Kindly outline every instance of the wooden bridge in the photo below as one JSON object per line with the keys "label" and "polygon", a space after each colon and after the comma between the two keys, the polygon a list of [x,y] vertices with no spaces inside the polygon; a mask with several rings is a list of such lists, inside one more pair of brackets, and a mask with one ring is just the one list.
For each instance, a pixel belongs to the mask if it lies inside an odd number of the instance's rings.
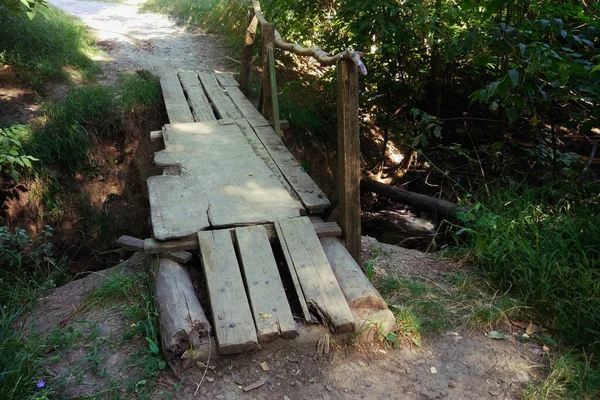
{"label": "wooden bridge", "polygon": [[[387,306],[360,269],[359,251],[349,252],[338,236],[344,236],[348,242],[348,218],[342,217],[342,229],[336,222],[324,222],[321,214],[332,206],[329,200],[298,163],[282,142],[279,134],[276,95],[265,88],[274,86],[274,74],[263,82],[263,113],[259,112],[245,96],[234,78],[228,74],[188,71],[179,71],[160,78],[169,123],[162,130],[151,133],[151,140],[164,142],[164,150],[155,153],[154,163],[164,170],[162,175],[150,177],[148,183],[153,238],[141,241],[126,237],[120,239],[120,243],[146,253],[160,255],[156,264],[155,296],[160,315],[163,346],[173,357],[204,359],[209,353],[230,354],[259,348],[261,343],[282,339],[319,338],[320,352],[325,352],[329,334],[356,334],[368,338],[395,329],[395,321]],[[249,33],[256,21],[263,20],[263,40],[266,22],[256,7],[250,14]],[[340,69],[347,72],[353,62],[349,56]],[[274,50],[267,44],[264,54],[272,60]],[[194,260],[189,250],[198,251],[198,259]],[[359,178],[357,169],[350,174]],[[245,80],[243,69],[239,80]]]}

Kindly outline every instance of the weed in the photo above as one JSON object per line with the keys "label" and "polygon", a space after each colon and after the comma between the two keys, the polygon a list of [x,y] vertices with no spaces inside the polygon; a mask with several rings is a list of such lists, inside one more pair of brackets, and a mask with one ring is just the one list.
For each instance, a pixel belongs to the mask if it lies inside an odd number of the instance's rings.
{"label": "weed", "polygon": [[398,320],[399,334],[413,340],[420,340],[421,335],[439,332],[449,329],[466,327],[470,328],[491,327],[501,323],[508,323],[508,319],[523,315],[526,309],[514,299],[504,296],[500,296],[491,294],[485,282],[468,274],[448,274],[442,279],[431,279],[424,277],[405,278],[389,277],[376,284],[394,311]]}

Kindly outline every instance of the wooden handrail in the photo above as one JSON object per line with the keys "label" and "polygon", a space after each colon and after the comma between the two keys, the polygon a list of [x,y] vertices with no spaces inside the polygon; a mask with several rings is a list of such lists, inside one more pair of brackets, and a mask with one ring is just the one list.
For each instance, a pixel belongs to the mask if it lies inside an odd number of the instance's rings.
{"label": "wooden handrail", "polygon": [[360,176],[360,162],[358,73],[367,74],[367,70],[361,59],[363,53],[349,49],[332,55],[315,46],[307,48],[295,43],[286,43],[273,25],[267,21],[263,14],[258,0],[252,0],[252,7],[249,11],[248,26],[246,30],[240,70],[239,82],[242,89],[247,89],[251,58],[257,27],[260,22],[262,41],[262,66],[261,87],[259,95],[259,109],[265,118],[271,121],[277,134],[281,134],[279,127],[279,120],[275,77],[274,48],[276,47],[300,56],[312,57],[324,66],[337,66],[338,102],[338,183],[340,223],[347,250],[357,262],[361,263]]}
{"label": "wooden handrail", "polygon": [[[334,55],[332,55],[326,52],[319,47],[315,46],[307,48],[295,43],[289,43],[284,41],[280,33],[275,28],[275,45],[279,48],[293,53],[300,56],[308,56],[312,57],[324,66],[331,66],[336,64],[340,58],[347,58],[353,61],[363,75],[367,75],[367,70],[360,57],[365,53],[355,51],[351,49],[346,50]],[[258,0],[252,0],[253,11],[261,25],[270,23],[266,19],[263,14]]]}

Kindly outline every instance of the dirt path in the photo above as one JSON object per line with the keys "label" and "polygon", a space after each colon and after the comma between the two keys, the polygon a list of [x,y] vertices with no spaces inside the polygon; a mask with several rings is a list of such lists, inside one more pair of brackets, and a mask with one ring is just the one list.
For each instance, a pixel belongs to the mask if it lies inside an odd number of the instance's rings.
{"label": "dirt path", "polygon": [[[501,341],[488,339],[483,331],[469,331],[456,327],[450,331],[425,339],[423,347],[387,348],[378,345],[363,347],[337,343],[328,359],[314,361],[312,347],[292,347],[281,339],[281,345],[251,354],[225,357],[213,362],[203,381],[204,368],[193,368],[183,376],[176,377],[166,369],[158,377],[150,398],[285,399],[517,399],[526,384],[540,374],[539,366],[544,364],[545,354],[537,343],[521,343],[513,337]],[[119,73],[145,69],[157,75],[174,70],[228,70],[227,51],[215,36],[185,30],[163,16],[139,12],[136,3],[122,4],[67,0],[48,0],[54,5],[79,17],[94,30],[105,53],[99,59],[104,69],[103,82],[113,82]],[[102,356],[95,359],[95,368],[86,368],[84,383],[71,385],[63,395],[67,397],[94,396],[106,389],[107,370],[111,378],[130,373],[131,359],[146,344],[142,338],[135,338],[125,349],[117,349],[109,343],[99,345]],[[79,317],[71,317],[72,313],[99,282],[96,274],[58,289],[44,299],[34,313],[33,320],[47,321],[43,331],[59,321],[68,326],[77,326]],[[407,276],[416,274],[431,275],[455,272],[454,267],[414,251],[391,246],[386,248],[389,256],[373,267],[386,274]],[[106,311],[85,315],[86,322],[99,326],[103,338],[114,338],[121,343],[127,320],[106,322]],[[53,374],[73,374],[70,365],[87,365],[89,343],[81,342],[68,351],[67,365],[59,365],[52,368]],[[261,378],[268,383],[251,392],[243,392],[241,388]],[[150,260],[141,260],[138,264],[142,267],[149,265]],[[262,370],[259,364],[265,361],[270,370]],[[133,391],[138,392],[139,380]],[[202,381],[200,388],[194,383]]]}
{"label": "dirt path", "polygon": [[92,28],[98,39],[98,45],[104,49],[106,54],[102,54],[95,58],[103,65],[104,76],[100,78],[108,83],[113,82],[118,73],[133,72],[139,69],[145,69],[160,77],[167,71],[192,69],[205,71],[228,70],[228,63],[225,58],[226,50],[215,35],[209,35],[198,30],[191,31],[177,25],[166,17],[158,14],[141,12],[137,0],[132,0],[127,4],[123,4],[75,0],[49,0],[49,3],[76,16]]}

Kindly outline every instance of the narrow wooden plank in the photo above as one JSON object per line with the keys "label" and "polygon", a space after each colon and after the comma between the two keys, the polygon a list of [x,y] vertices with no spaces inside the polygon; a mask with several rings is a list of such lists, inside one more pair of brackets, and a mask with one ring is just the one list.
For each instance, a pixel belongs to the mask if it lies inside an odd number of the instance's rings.
{"label": "narrow wooden plank", "polygon": [[274,35],[275,29],[273,24],[269,23],[262,23],[261,26],[262,48],[262,78],[261,82],[262,94],[262,100],[260,110],[263,116],[268,120],[272,120],[273,116],[272,92],[270,68],[269,62],[268,51],[269,48],[274,49]]}
{"label": "narrow wooden plank", "polygon": [[294,267],[294,263],[290,253],[287,246],[285,237],[278,223],[275,223],[275,227],[284,255],[295,290],[303,313],[304,319],[306,323],[317,323],[316,319],[313,318],[308,307],[302,288],[300,284],[298,276]]}
{"label": "narrow wooden plank", "polygon": [[220,354],[228,354],[237,353],[258,348],[258,344],[255,327],[232,241],[230,231],[206,231],[198,233],[198,240],[201,252],[201,257],[213,315],[213,322]]}
{"label": "narrow wooden plank", "polygon": [[125,235],[119,237],[115,244],[117,244],[130,250],[135,251],[144,251],[144,240],[129,236]]}
{"label": "narrow wooden plank", "polygon": [[154,143],[155,142],[162,140],[163,135],[163,131],[161,130],[157,131],[151,131],[150,136],[150,141]]}
{"label": "narrow wooden plank", "polygon": [[144,254],[160,254],[164,253],[198,249],[198,242],[196,234],[192,237],[181,238],[180,240],[164,241],[160,241],[152,238],[144,239]]}
{"label": "narrow wooden plank", "polygon": [[357,66],[350,60],[345,59],[340,61],[338,68],[338,97],[337,101],[338,135],[338,183],[340,222],[347,249],[357,262],[361,262],[361,254],[362,250],[361,239],[360,185],[360,154],[359,131],[358,84],[358,73]]}
{"label": "narrow wooden plank", "polygon": [[225,87],[234,86],[239,86],[239,84],[235,79],[231,73],[223,72],[225,73],[214,73],[214,75],[221,86]]}
{"label": "narrow wooden plank", "polygon": [[176,73],[164,75],[160,80],[165,104],[170,123],[175,123],[194,122],[194,120],[179,80]]}
{"label": "narrow wooden plank", "polygon": [[334,332],[342,333],[354,331],[354,318],[337,281],[324,251],[308,217],[301,217],[279,221],[275,225],[279,227],[280,239],[284,252],[291,261],[296,272],[309,309],[313,313]]}
{"label": "narrow wooden plank", "polygon": [[[128,247],[135,251],[144,251],[145,254],[160,254],[174,252],[194,250],[198,250],[198,244],[196,234],[191,237],[184,237],[177,240],[161,241],[152,238],[144,239],[142,248],[138,250],[140,243],[135,241],[134,247]],[[317,222],[313,221],[313,226],[317,235],[319,238],[332,237],[337,237],[341,236],[341,229],[337,223],[333,222]],[[278,240],[278,236],[274,224],[260,224],[255,226],[259,226],[263,227],[267,230],[269,241],[274,242]],[[236,229],[236,227],[223,229],[231,231]],[[131,238],[135,240],[142,240],[140,239]]]}
{"label": "narrow wooden plank", "polygon": [[293,338],[297,336],[296,327],[271,247],[267,231],[264,227],[256,226],[237,228],[235,231],[242,270],[247,284],[248,294],[257,331],[258,341],[265,342],[274,340],[280,335],[287,338]]}
{"label": "narrow wooden plank", "polygon": [[208,97],[215,108],[217,114],[220,119],[240,119],[242,116],[231,99],[226,94],[223,89],[218,83],[213,74],[203,72],[199,72],[198,75]]}
{"label": "narrow wooden plank", "polygon": [[279,137],[271,127],[255,127],[254,131],[289,184],[294,190],[306,208],[310,213],[321,213],[327,208],[331,206],[331,204],[325,195],[314,182],[310,176],[302,169],[300,165],[285,146]]}
{"label": "narrow wooden plank", "polygon": [[253,50],[254,43],[258,24],[258,20],[252,8],[249,9],[248,26],[245,33],[244,43],[244,47],[242,52],[239,79],[240,86],[245,90],[247,90],[249,73]]}
{"label": "narrow wooden plank", "polygon": [[248,121],[252,127],[263,126],[270,126],[270,124],[260,113],[241,91],[238,87],[228,87],[227,94],[231,99],[243,115]]}
{"label": "narrow wooden plank", "polygon": [[193,114],[194,120],[197,122],[211,121],[216,120],[211,106],[208,99],[205,94],[201,84],[196,73],[191,71],[178,72],[179,79],[187,96],[188,102]]}

